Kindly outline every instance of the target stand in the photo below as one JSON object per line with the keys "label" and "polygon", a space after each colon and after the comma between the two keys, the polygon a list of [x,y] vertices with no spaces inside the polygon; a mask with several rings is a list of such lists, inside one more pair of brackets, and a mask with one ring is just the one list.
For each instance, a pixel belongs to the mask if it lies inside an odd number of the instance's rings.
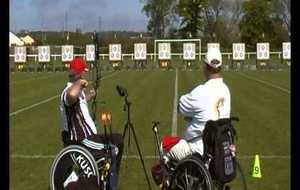
{"label": "target stand", "polygon": [[135,43],[134,46],[134,68],[140,70],[144,70],[146,68],[147,60],[147,47],[146,43]]}
{"label": "target stand", "polygon": [[25,70],[24,66],[25,66],[27,55],[26,51],[26,47],[24,46],[16,46],[14,49],[15,55],[14,53],[15,70],[20,72]]}
{"label": "target stand", "polygon": [[87,44],[86,46],[86,50],[85,59],[86,61],[89,65],[91,69],[88,71],[92,73],[94,68],[94,64],[92,63],[95,63],[96,59],[96,48],[94,44]]}
{"label": "target stand", "polygon": [[185,70],[190,70],[190,72],[195,64],[196,56],[195,47],[196,47],[195,43],[184,43],[183,46],[183,57],[185,65]]}
{"label": "target stand", "polygon": [[110,63],[115,71],[117,70],[121,70],[122,62],[122,57],[121,44],[109,44],[109,59]]}
{"label": "target stand", "polygon": [[171,60],[159,60],[159,68],[163,70],[163,71],[171,69],[170,68],[171,62],[169,61]]}
{"label": "target stand", "polygon": [[231,69],[236,70],[241,70],[242,66],[245,66],[245,44],[243,43],[233,43],[232,46],[232,56]]}
{"label": "target stand", "polygon": [[158,48],[159,56],[158,54],[159,64],[159,68],[163,70],[169,70],[171,67],[171,50],[170,43],[160,43],[158,44]]}
{"label": "target stand", "polygon": [[264,70],[269,69],[270,65],[270,60],[269,62],[270,57],[269,50],[269,43],[257,43],[257,54],[256,65],[257,69],[262,70]]}
{"label": "target stand", "polygon": [[16,71],[20,72],[24,70],[24,63],[16,63],[15,66]]}
{"label": "target stand", "polygon": [[282,65],[287,65],[289,68],[291,64],[291,43],[289,42],[283,42],[282,45],[282,57],[281,61]]}
{"label": "target stand", "polygon": [[184,61],[185,63],[185,70],[190,70],[191,71],[193,67],[195,64],[196,63],[192,60],[186,60]]}
{"label": "target stand", "polygon": [[[35,67],[35,71],[40,72],[38,71],[43,71],[45,72],[46,70],[49,71],[51,67],[50,62],[50,46],[38,46],[38,63]],[[54,64],[52,64],[52,70],[55,71]]]}
{"label": "target stand", "polygon": [[73,60],[74,56],[73,51],[74,53],[74,49],[73,45],[63,45],[62,48],[62,56],[63,70],[66,71],[69,69],[70,65],[69,63]]}

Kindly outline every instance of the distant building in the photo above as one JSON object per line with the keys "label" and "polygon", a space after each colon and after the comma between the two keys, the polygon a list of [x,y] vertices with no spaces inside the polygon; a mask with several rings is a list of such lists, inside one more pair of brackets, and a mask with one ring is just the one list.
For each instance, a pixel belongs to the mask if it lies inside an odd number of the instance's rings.
{"label": "distant building", "polygon": [[28,35],[27,35],[24,37],[19,38],[24,42],[25,45],[33,45],[35,41],[33,38]]}
{"label": "distant building", "polygon": [[11,32],[9,32],[9,47],[14,46],[23,46],[24,44],[24,42],[14,34]]}

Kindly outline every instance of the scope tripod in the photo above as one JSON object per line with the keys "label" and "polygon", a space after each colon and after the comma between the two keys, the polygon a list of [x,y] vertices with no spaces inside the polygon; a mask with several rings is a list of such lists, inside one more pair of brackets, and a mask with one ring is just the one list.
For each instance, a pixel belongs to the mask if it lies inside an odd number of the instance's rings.
{"label": "scope tripod", "polygon": [[[124,127],[123,135],[122,136],[124,142],[127,132],[128,134],[128,140],[127,149],[126,149],[127,151],[129,146],[130,148],[130,144],[131,130],[134,138],[134,139],[138,152],[141,163],[143,167],[144,172],[147,182],[149,189],[150,190],[151,190],[151,187],[149,178],[146,170],[145,165],[141,152],[138,142],[138,141],[133,125],[131,121],[131,113],[130,115],[131,102],[128,101],[128,94],[126,89],[122,87],[118,86],[117,85],[117,90],[120,96],[123,97],[124,97],[124,106],[123,111],[124,111],[128,112],[126,113],[127,119],[125,124]],[[126,156],[128,157],[128,152],[126,152]]]}

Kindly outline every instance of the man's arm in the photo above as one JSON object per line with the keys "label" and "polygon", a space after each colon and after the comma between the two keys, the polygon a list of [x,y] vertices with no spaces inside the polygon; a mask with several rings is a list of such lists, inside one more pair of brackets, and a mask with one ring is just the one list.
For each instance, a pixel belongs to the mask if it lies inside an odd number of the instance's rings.
{"label": "man's arm", "polygon": [[73,83],[71,87],[68,88],[66,96],[66,100],[68,105],[70,106],[77,102],[78,97],[82,89],[86,87],[88,84],[88,82],[86,80],[82,79],[79,80]]}
{"label": "man's arm", "polygon": [[178,112],[185,116],[185,120],[190,120],[194,115],[200,111],[199,108],[199,98],[198,94],[201,93],[199,88],[197,89],[196,89],[191,92],[180,97],[178,104]]}

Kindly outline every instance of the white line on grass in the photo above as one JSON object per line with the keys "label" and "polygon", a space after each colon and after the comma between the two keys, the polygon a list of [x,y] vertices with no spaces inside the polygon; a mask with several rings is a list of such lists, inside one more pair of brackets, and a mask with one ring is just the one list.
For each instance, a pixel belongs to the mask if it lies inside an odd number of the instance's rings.
{"label": "white line on grass", "polygon": [[289,94],[290,94],[290,90],[280,87],[269,82],[268,82],[258,79],[248,76],[248,75],[237,72],[237,74],[241,75],[242,76],[251,80],[253,80],[259,82],[268,86],[270,86],[277,89]]}
{"label": "white line on grass", "polygon": [[173,109],[172,124],[172,136],[176,136],[177,134],[177,105],[178,89],[178,71],[176,67],[175,85],[174,83],[174,102]]}
{"label": "white line on grass", "polygon": [[[10,156],[10,158],[15,159],[51,159],[56,157],[56,155],[26,155],[18,154],[14,154]],[[289,155],[260,155],[259,157],[262,159],[289,159],[292,157]],[[255,155],[241,155],[236,157],[240,158],[238,159],[243,159],[245,160],[250,159],[254,159],[255,157]],[[138,159],[140,158],[139,155],[129,155],[128,157],[126,156],[121,157],[124,159]],[[158,159],[159,157],[160,156],[151,155],[147,155],[142,157],[145,159]]]}
{"label": "white line on grass", "polygon": [[[31,105],[20,109],[16,111],[9,114],[10,117],[18,114],[25,111],[33,108],[40,105],[48,102],[54,99],[55,99],[61,95],[59,94],[54,96],[53,96],[47,99]],[[121,73],[119,72],[115,73],[113,73],[109,75],[102,78],[101,80],[107,79],[110,78],[116,74]],[[121,72],[123,72],[122,70]]]}
{"label": "white line on grass", "polygon": [[18,114],[25,111],[40,105],[48,102],[54,99],[55,99],[61,95],[56,95],[47,99],[31,105],[24,108],[18,110],[14,112],[10,113],[9,117],[10,115],[10,117]]}

